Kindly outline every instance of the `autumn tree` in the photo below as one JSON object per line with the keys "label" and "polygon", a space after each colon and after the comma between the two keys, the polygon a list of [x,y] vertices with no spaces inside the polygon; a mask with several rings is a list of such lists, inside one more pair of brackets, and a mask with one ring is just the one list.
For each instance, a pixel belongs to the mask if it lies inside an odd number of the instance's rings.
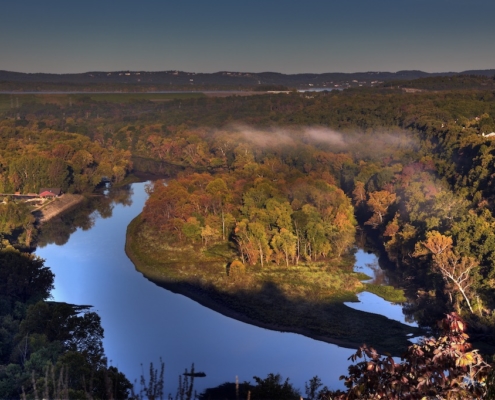
{"label": "autumn tree", "polygon": [[385,215],[390,205],[394,203],[396,199],[396,193],[391,193],[385,190],[381,190],[383,191],[370,192],[367,204],[373,213],[373,215],[365,224],[373,226],[375,228],[382,224]]}
{"label": "autumn tree", "polygon": [[364,183],[360,181],[356,181],[355,183],[355,187],[352,193],[353,195],[354,204],[357,206],[366,201],[366,192],[365,185]]}
{"label": "autumn tree", "polygon": [[492,369],[483,359],[477,350],[473,350],[468,342],[469,336],[465,334],[466,326],[463,320],[455,313],[450,313],[440,324],[444,334],[439,338],[425,338],[418,343],[410,346],[400,362],[396,362],[391,356],[382,356],[373,349],[363,345],[350,359],[351,361],[364,360],[348,367],[349,375],[342,377],[348,390],[344,392],[320,392],[320,399],[338,399],[343,400],[366,399],[385,399],[396,400],[445,398],[454,399],[483,398],[487,390],[485,382]]}
{"label": "autumn tree", "polygon": [[205,246],[208,246],[208,242],[209,243],[218,239],[219,235],[218,231],[208,225],[204,226],[206,227],[201,228],[201,236]]}
{"label": "autumn tree", "polygon": [[[425,253],[422,248],[426,249],[432,256],[434,270],[440,273],[449,288],[460,293],[466,302],[471,313],[474,313],[468,295],[468,291],[473,284],[473,280],[471,275],[474,269],[478,267],[478,263],[472,257],[460,256],[453,249],[453,242],[451,237],[445,236],[436,231],[428,232],[426,240],[418,243],[415,255],[419,256]],[[448,293],[452,303],[453,300],[451,292]]]}
{"label": "autumn tree", "polygon": [[263,225],[258,222],[250,222],[245,218],[236,225],[234,232],[235,234],[234,238],[238,244],[243,261],[246,258],[248,262],[252,265],[256,264],[259,261],[262,267],[269,258],[271,254],[272,250],[269,245],[269,239]]}
{"label": "autumn tree", "polygon": [[208,183],[206,187],[206,192],[210,194],[213,198],[213,202],[214,212],[218,209],[221,215],[222,225],[222,239],[225,240],[226,236],[226,231],[225,208],[225,204],[231,200],[231,196],[226,183],[222,178],[217,178]]}
{"label": "autumn tree", "polygon": [[329,240],[331,241],[336,256],[339,257],[354,244],[356,231],[355,227],[356,223],[352,214],[346,213],[342,211],[338,211],[332,221],[332,225],[333,227],[329,236]]}

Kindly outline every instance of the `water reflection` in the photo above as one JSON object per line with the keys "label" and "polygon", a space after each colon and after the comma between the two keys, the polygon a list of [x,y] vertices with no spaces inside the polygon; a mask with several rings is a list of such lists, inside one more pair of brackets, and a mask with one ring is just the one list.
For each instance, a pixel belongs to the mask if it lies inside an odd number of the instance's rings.
{"label": "water reflection", "polygon": [[97,218],[112,218],[114,205],[131,206],[132,202],[133,191],[131,185],[127,185],[109,190],[103,190],[99,193],[87,198],[71,210],[53,218],[49,222],[42,225],[35,243],[39,249],[51,244],[55,244],[61,246],[67,243],[71,235],[79,229],[86,231],[92,229]]}
{"label": "water reflection", "polygon": [[380,267],[377,256],[371,253],[368,253],[361,249],[360,249],[355,253],[356,261],[354,267],[354,272],[361,272],[371,277],[371,280],[364,281],[368,283],[389,285],[389,279],[385,271]]}
{"label": "water reflection", "polygon": [[[345,302],[348,307],[358,310],[383,315],[389,318],[411,326],[418,326],[412,314],[404,312],[404,305],[391,303],[376,295],[368,292],[362,292],[358,294],[358,302]],[[371,277],[371,280],[364,281],[368,283],[388,285],[390,281],[386,271],[380,267],[378,257],[372,253],[368,253],[361,249],[355,253],[356,261],[354,268],[355,272],[362,272]]]}
{"label": "water reflection", "polygon": [[[142,210],[146,198],[145,183],[132,185],[134,192],[131,199],[123,194],[107,198],[98,198],[103,204],[94,204],[98,212],[92,213],[88,204],[68,216],[61,217],[51,228],[47,222],[44,231],[45,236],[39,237],[44,246],[36,252],[55,273],[54,300],[72,303],[92,305],[100,315],[105,333],[104,345],[108,359],[132,380],[137,379],[150,361],[157,365],[161,356],[166,363],[165,392],[175,392],[178,376],[194,362],[197,370],[205,371],[207,377],[196,381],[198,391],[234,380],[237,374],[240,381],[253,381],[253,375],[265,377],[268,373],[279,373],[304,391],[304,383],[317,374],[327,386],[342,389],[342,382],[337,378],[347,372],[348,358],[354,351],[307,338],[301,335],[266,330],[231,319],[201,306],[188,298],[165,290],[143,278],[124,253],[125,234],[128,223]],[[56,246],[57,241],[65,244]]]}
{"label": "water reflection", "polygon": [[372,293],[366,292],[362,292],[358,294],[359,302],[345,302],[347,306],[357,310],[383,315],[390,319],[392,319],[411,326],[417,326],[417,323],[406,315],[403,310],[403,305],[391,303]]}
{"label": "water reflection", "polygon": [[[199,305],[187,297],[169,292],[144,279],[124,253],[125,234],[128,223],[142,210],[147,196],[144,182],[119,189],[111,189],[108,194],[91,198],[76,209],[44,225],[39,239],[40,247],[37,252],[55,272],[55,289],[53,293],[55,300],[76,304],[91,304],[100,315],[105,333],[104,346],[109,360],[127,375],[130,380],[138,379],[142,372],[141,363],[146,367],[150,361],[157,365],[161,356],[166,364],[166,393],[175,391],[178,376],[194,362],[196,369],[206,373],[207,377],[196,381],[198,390],[234,381],[237,374],[240,381],[253,381],[253,375],[264,377],[269,373],[280,373],[284,378],[289,377],[294,384],[304,392],[304,383],[317,374],[330,388],[342,388],[343,384],[337,378],[347,372],[348,358],[354,351],[314,340],[297,334],[276,332],[260,328],[231,319]],[[361,251],[356,255],[358,267],[369,268],[375,278],[380,279],[380,270],[375,268],[376,256]]]}

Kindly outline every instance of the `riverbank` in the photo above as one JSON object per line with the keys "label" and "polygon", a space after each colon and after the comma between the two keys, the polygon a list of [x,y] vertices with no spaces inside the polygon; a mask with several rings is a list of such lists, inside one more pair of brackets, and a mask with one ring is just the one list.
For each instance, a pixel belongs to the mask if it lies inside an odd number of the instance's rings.
{"label": "riverbank", "polygon": [[[179,255],[166,246],[155,244],[152,236],[144,228],[138,215],[129,225],[127,231],[126,252],[138,271],[151,281],[168,290],[182,294],[201,304],[226,316],[257,326],[277,331],[298,333],[322,341],[350,348],[356,348],[365,343],[381,351],[399,355],[406,349],[409,343],[406,336],[420,334],[420,329],[407,326],[380,315],[354,310],[344,305],[344,301],[357,301],[355,293],[363,289],[356,274],[352,272],[352,263],[348,269],[337,265],[317,266],[300,266],[292,268],[265,268],[234,277],[227,274],[225,261],[221,256],[207,255],[190,248],[182,248]],[[347,285],[346,289],[337,285]],[[335,285],[332,291],[331,282]]]}
{"label": "riverbank", "polygon": [[72,194],[64,194],[59,197],[52,200],[33,211],[33,214],[36,218],[38,223],[42,224],[81,203],[84,199],[84,195]]}

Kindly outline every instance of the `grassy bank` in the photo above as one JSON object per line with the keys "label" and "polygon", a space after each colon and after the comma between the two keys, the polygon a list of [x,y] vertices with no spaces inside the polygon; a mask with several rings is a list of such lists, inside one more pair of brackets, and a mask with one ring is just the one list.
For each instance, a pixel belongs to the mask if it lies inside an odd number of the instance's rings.
{"label": "grassy bank", "polygon": [[245,271],[239,270],[234,273],[228,273],[227,264],[234,254],[227,244],[218,245],[205,251],[198,247],[188,246],[180,248],[168,246],[159,235],[149,232],[138,216],[129,226],[127,231],[126,252],[137,268],[146,277],[164,288],[183,294],[208,307],[230,317],[270,329],[300,333],[310,337],[352,348],[364,343],[399,356],[407,346],[406,334],[419,334],[418,329],[404,325],[381,316],[354,310],[344,305],[343,301],[356,301],[356,293],[364,289],[359,275],[353,272],[353,259],[341,260],[330,263],[315,263],[290,267],[271,265],[262,269],[258,267],[246,267]]}
{"label": "grassy bank", "polygon": [[394,287],[386,285],[369,284],[365,284],[365,290],[372,293],[377,295],[387,301],[394,303],[403,303],[407,301],[403,290],[394,288]]}

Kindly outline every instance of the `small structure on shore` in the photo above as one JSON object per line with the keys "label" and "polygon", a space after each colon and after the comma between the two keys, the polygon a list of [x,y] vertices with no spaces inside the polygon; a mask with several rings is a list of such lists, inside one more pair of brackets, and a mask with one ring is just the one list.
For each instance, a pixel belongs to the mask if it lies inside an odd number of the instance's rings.
{"label": "small structure on shore", "polygon": [[51,198],[60,196],[62,193],[61,189],[59,188],[41,188],[39,193],[39,197],[44,198]]}

